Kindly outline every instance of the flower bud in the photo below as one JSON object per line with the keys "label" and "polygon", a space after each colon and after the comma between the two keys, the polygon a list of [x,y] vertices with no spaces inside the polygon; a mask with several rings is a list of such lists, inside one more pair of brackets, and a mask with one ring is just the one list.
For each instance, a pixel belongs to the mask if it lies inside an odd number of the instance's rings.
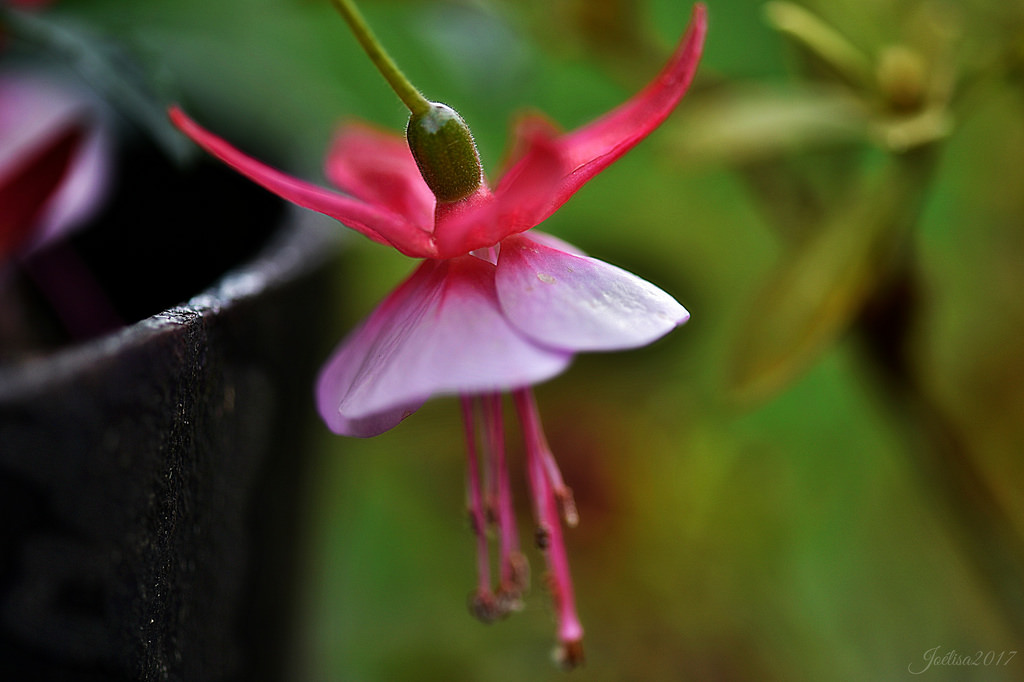
{"label": "flower bud", "polygon": [[439,202],[454,202],[471,195],[481,185],[483,175],[478,153],[469,128],[459,114],[449,107],[439,103],[432,103],[425,113],[414,114],[410,117],[406,132],[408,144],[422,176]]}
{"label": "flower bud", "polygon": [[896,45],[887,48],[881,52],[877,73],[879,86],[887,104],[893,110],[899,112],[911,112],[920,110],[926,102],[928,94],[928,66],[923,56],[907,47]]}

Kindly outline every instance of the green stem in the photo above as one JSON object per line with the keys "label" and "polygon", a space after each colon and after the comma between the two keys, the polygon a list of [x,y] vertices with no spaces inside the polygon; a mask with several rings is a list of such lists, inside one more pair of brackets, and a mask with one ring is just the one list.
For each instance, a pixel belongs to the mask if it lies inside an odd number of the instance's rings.
{"label": "green stem", "polygon": [[430,109],[430,103],[405,76],[384,49],[351,0],[332,0],[333,4],[346,21],[368,56],[404,104],[412,114],[424,114]]}

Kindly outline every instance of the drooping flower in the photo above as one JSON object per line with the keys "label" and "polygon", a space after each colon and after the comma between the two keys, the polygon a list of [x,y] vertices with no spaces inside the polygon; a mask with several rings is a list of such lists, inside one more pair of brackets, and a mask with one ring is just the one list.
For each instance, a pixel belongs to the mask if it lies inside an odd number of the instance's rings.
{"label": "drooping flower", "polygon": [[[697,4],[689,28],[667,65],[643,91],[596,121],[563,135],[537,116],[524,119],[516,130],[513,162],[492,189],[484,182],[471,138],[457,114],[440,104],[413,115],[406,140],[359,123],[343,127],[328,154],[326,173],[343,194],[297,179],[251,158],[197,124],[176,107],[169,112],[176,125],[210,153],[282,198],[332,217],[363,235],[423,261],[334,352],[319,375],[316,392],[318,408],[328,427],[339,434],[364,437],[385,432],[418,409],[431,395],[460,395],[466,424],[470,513],[479,548],[479,586],[471,602],[474,613],[486,622],[517,608],[528,578],[514,523],[503,435],[502,395],[510,392],[523,431],[527,472],[537,525],[536,541],[546,556],[558,618],[561,661],[570,666],[582,660],[582,627],[577,617],[559,516],[570,526],[577,522],[575,506],[544,437],[530,386],[563,372],[576,352],[618,350],[646,345],[687,320],[689,313],[666,292],[630,273],[586,255],[554,237],[531,230],[562,206],[578,189],[658,127],[682,98],[695,73],[706,30],[705,9]],[[493,591],[486,533],[488,524],[498,527],[500,574]],[[450,152],[468,141],[469,154]],[[453,137],[430,138],[455,128]]]}

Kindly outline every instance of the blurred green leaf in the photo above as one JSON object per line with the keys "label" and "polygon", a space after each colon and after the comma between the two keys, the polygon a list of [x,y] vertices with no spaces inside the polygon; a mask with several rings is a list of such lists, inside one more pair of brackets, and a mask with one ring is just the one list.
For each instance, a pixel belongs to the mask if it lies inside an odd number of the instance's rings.
{"label": "blurred green leaf", "polygon": [[765,16],[770,25],[791,39],[800,47],[813,73],[829,73],[855,89],[870,89],[874,83],[873,70],[870,58],[847,39],[844,35],[804,7],[782,0],[774,0],[764,5]]}
{"label": "blurred green leaf", "polygon": [[741,164],[775,158],[799,149],[853,143],[866,139],[869,127],[865,107],[856,99],[840,89],[809,86],[768,86],[747,84],[734,87],[723,87],[690,99],[675,119],[674,136],[668,146],[671,154],[686,163],[700,163],[712,161]]}
{"label": "blurred green leaf", "polygon": [[847,329],[871,294],[886,283],[894,259],[918,213],[927,175],[935,160],[929,149],[922,148],[918,153],[888,157],[878,173],[861,175],[865,179],[851,190],[846,202],[832,211],[824,227],[798,246],[773,274],[758,296],[741,333],[731,379],[731,392],[741,403],[763,399],[783,388],[818,357],[821,351]]}

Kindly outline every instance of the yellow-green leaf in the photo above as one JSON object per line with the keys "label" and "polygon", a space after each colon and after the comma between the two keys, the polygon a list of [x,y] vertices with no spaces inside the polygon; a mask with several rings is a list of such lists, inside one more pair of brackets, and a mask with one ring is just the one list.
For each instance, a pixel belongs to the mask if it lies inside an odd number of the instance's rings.
{"label": "yellow-green leaf", "polygon": [[899,246],[904,243],[908,227],[916,220],[926,179],[934,157],[926,149],[919,153],[889,157],[881,169],[852,190],[846,202],[836,207],[823,227],[795,248],[770,278],[758,296],[741,333],[730,379],[732,396],[742,402],[758,401],[780,390],[808,366],[851,324],[870,295],[886,281]]}
{"label": "yellow-green leaf", "polygon": [[844,144],[848,145],[869,139],[868,113],[862,103],[845,91],[835,88],[807,86],[772,87],[746,85],[704,92],[690,100],[675,118],[674,133],[669,149],[674,158],[684,163],[721,162],[740,164],[773,159],[800,149],[813,149]]}

